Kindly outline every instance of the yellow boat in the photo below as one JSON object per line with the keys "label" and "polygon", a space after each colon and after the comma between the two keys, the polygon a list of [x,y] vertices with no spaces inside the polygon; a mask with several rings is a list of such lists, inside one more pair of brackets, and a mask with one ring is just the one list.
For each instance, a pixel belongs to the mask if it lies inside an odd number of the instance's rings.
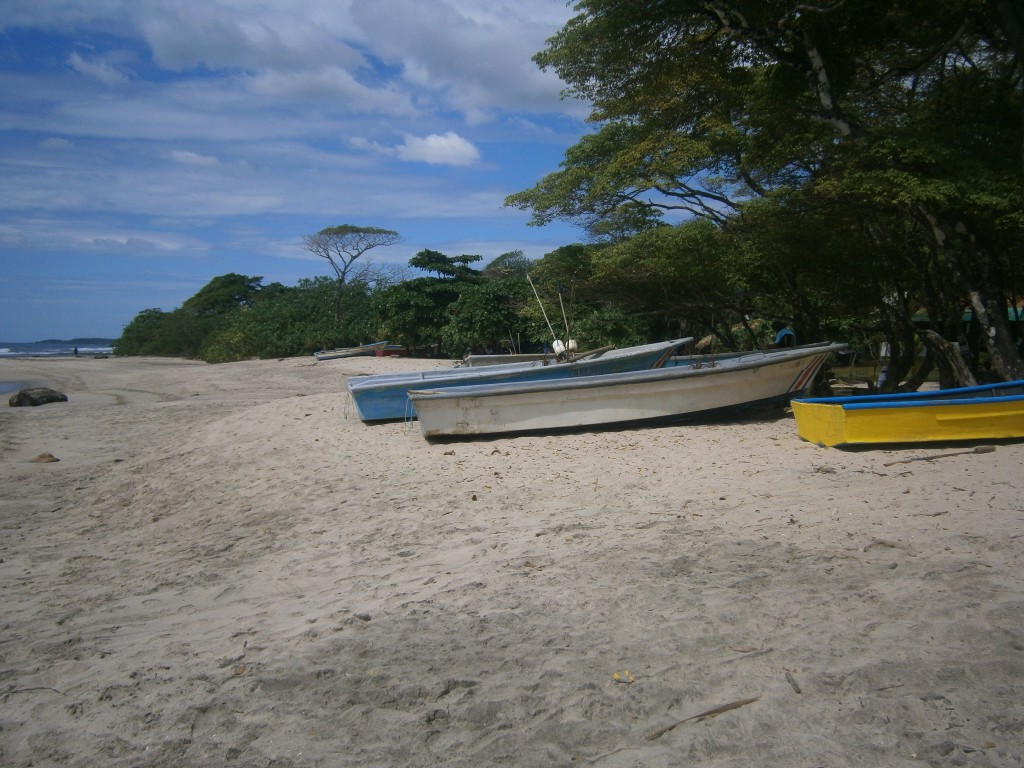
{"label": "yellow boat", "polygon": [[1003,383],[921,392],[840,397],[793,399],[792,406],[799,436],[805,440],[824,446],[1004,439],[1024,437],[1024,380]]}

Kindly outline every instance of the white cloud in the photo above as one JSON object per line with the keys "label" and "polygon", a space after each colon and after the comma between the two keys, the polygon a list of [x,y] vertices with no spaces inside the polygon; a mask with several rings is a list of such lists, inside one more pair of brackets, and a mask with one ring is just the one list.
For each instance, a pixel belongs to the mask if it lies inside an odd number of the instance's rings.
{"label": "white cloud", "polygon": [[531,60],[557,26],[552,21],[551,3],[489,3],[485,6],[463,0],[352,0],[352,12],[363,31],[375,41],[374,52],[386,60],[400,64],[404,79],[411,85],[432,91],[449,106],[462,112],[475,123],[480,123],[496,109],[538,111],[570,111],[574,106],[561,102],[560,95],[562,84],[552,72],[541,72]]}
{"label": "white cloud", "polygon": [[403,144],[396,148],[397,156],[402,160],[427,163],[433,165],[469,166],[480,158],[480,153],[474,145],[454,132],[450,131],[443,135],[433,134],[423,137],[406,135]]}
{"label": "white cloud", "polygon": [[108,62],[101,59],[87,60],[77,52],[72,52],[67,59],[68,65],[78,73],[95,79],[107,85],[116,85],[129,81],[128,77]]}
{"label": "white cloud", "polygon": [[139,8],[139,26],[158,63],[166,68],[180,71],[204,65],[210,69],[283,70],[299,70],[322,67],[325,63],[354,68],[364,64],[363,56],[345,41],[352,26],[344,9],[344,3],[318,4],[324,6],[338,6],[317,12],[313,2],[241,2],[227,3],[171,1],[146,4]]}
{"label": "white cloud", "polygon": [[480,152],[473,144],[453,131],[442,134],[433,134],[422,137],[406,134],[402,143],[392,147],[361,137],[349,138],[349,146],[355,149],[383,156],[394,157],[407,162],[420,162],[433,165],[468,166],[480,159]]}
{"label": "white cloud", "polygon": [[348,141],[349,146],[357,150],[388,156],[396,156],[397,153],[395,149],[367,139],[363,137],[351,137]]}
{"label": "white cloud", "polygon": [[348,72],[336,66],[297,72],[267,71],[252,77],[248,83],[251,92],[265,97],[331,104],[345,112],[360,113],[376,113],[394,116],[409,116],[415,114],[415,110],[409,95],[390,85],[374,89],[361,84]]}
{"label": "white cloud", "polygon": [[186,165],[205,167],[217,167],[221,165],[220,161],[216,157],[202,155],[189,151],[174,150],[169,154],[175,162]]}
{"label": "white cloud", "polygon": [[134,254],[142,253],[158,249],[160,246],[148,239],[131,237],[124,238],[94,238],[91,242],[94,246],[105,249],[118,249],[129,250]]}

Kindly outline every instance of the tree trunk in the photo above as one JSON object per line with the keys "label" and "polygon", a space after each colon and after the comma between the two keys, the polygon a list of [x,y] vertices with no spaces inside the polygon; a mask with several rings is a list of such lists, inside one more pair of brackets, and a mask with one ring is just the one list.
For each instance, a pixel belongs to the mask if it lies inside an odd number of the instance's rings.
{"label": "tree trunk", "polygon": [[[943,250],[970,302],[974,318],[980,325],[985,346],[990,358],[993,370],[1004,380],[1024,379],[1024,361],[1017,349],[1008,323],[1006,294],[998,288],[1000,280],[996,266],[986,249],[979,248],[975,238],[961,222],[950,229],[960,235],[963,243],[959,250],[951,247],[947,236],[937,217],[922,208],[922,213],[931,226],[937,247]],[[943,370],[942,357],[938,357],[941,377]]]}
{"label": "tree trunk", "polygon": [[336,282],[335,289],[333,306],[335,326],[337,327],[341,325],[342,312],[343,296],[345,285],[344,277],[339,277]]}
{"label": "tree trunk", "polygon": [[913,392],[918,390],[922,385],[935,367],[935,356],[930,347],[925,347],[926,351],[925,356],[921,363],[911,374],[903,384],[899,387],[898,391],[905,392]]}
{"label": "tree trunk", "polygon": [[940,382],[940,389],[946,389],[955,387],[972,386],[977,383],[961,354],[958,345],[948,341],[933,330],[925,330],[920,333],[923,342],[932,353],[939,369]]}
{"label": "tree trunk", "polygon": [[982,337],[994,371],[1006,381],[1024,379],[1024,365],[1014,343],[1013,337],[1008,324],[1005,304],[986,301],[977,290],[971,290],[970,297],[973,313],[982,330]]}

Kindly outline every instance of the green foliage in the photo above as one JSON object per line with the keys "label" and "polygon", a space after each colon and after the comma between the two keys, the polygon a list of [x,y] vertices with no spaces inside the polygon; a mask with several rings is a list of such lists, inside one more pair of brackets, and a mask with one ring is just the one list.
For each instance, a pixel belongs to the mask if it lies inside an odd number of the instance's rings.
{"label": "green foliage", "polygon": [[261,288],[258,278],[246,278],[252,289],[245,301],[226,300],[234,294],[218,290],[238,282],[232,274],[215,279],[173,313],[151,308],[138,314],[124,329],[113,348],[116,355],[151,355],[196,358],[214,363],[252,358],[269,358],[308,354],[318,349],[352,345],[376,339],[376,320],[370,312],[370,289],[365,283],[353,281],[345,287],[345,298],[349,311],[340,326],[333,319],[332,302],[336,287],[335,281],[326,277],[303,280],[293,289],[275,283]]}
{"label": "green foliage", "polygon": [[[1024,291],[1024,169],[1022,17],[1017,7],[1004,1],[952,0],[935,4],[886,0],[800,5],[780,0],[677,0],[579,0],[576,14],[534,59],[566,81],[568,93],[590,101],[596,130],[568,150],[560,170],[507,199],[507,204],[531,211],[535,225],[558,219],[574,221],[616,247],[595,253],[595,281],[586,290],[640,311],[693,315],[690,304],[705,305],[714,315],[686,319],[727,329],[726,313],[743,320],[750,312],[782,315],[802,326],[805,341],[834,326],[836,318],[860,314],[911,359],[915,313],[922,305],[947,338],[955,338],[963,308],[970,306],[984,329],[978,336],[1004,377],[1024,377],[1024,368],[1005,320],[1005,307]],[[669,212],[697,215],[721,226],[721,236],[683,245],[681,232],[656,228],[659,216]]]}
{"label": "green foliage", "polygon": [[184,301],[181,308],[194,311],[198,314],[207,316],[225,314],[241,306],[249,306],[261,288],[262,277],[249,277],[234,273],[213,278],[210,282],[192,297]]}
{"label": "green foliage", "polygon": [[422,271],[434,273],[438,276],[419,277],[386,287],[374,293],[372,308],[380,323],[381,333],[391,341],[411,347],[443,346],[450,309],[465,291],[477,284],[480,279],[480,272],[468,266],[482,258],[475,255],[450,257],[440,252],[428,249],[418,252],[409,262],[410,266]]}
{"label": "green foliage", "polygon": [[[524,342],[522,317],[522,309],[531,299],[526,279],[516,276],[488,279],[476,284],[466,286],[455,301],[448,307],[447,322],[441,330],[442,350],[452,356],[460,356],[468,350],[488,349],[494,352],[515,350]],[[537,340],[527,336],[526,341],[532,346]]]}
{"label": "green foliage", "polygon": [[380,320],[381,335],[392,342],[410,347],[424,346],[439,342],[444,324],[446,308],[457,296],[435,278],[418,278],[387,287],[375,293],[372,299],[373,312]]}
{"label": "green foliage", "polygon": [[525,279],[533,263],[520,249],[500,255],[490,262],[483,270],[483,276],[488,279],[499,279],[514,278]]}
{"label": "green foliage", "polygon": [[[591,305],[583,304],[577,306],[574,312],[571,327],[571,338],[577,341],[580,351],[595,349],[609,345],[628,346],[646,343],[652,339],[652,328],[644,316],[631,312],[628,307],[611,305]],[[661,334],[656,334],[660,339],[668,338]]]}
{"label": "green foliage", "polygon": [[470,280],[476,277],[479,273],[467,265],[482,260],[480,255],[464,255],[456,257],[449,257],[442,253],[428,249],[419,252],[409,261],[409,265],[417,269],[427,272],[436,273],[440,279],[459,280]]}
{"label": "green foliage", "polygon": [[113,344],[113,353],[118,356],[135,356],[162,355],[167,347],[165,339],[171,323],[171,315],[158,308],[150,308],[142,311],[125,326],[120,337]]}
{"label": "green foliage", "polygon": [[[348,345],[352,337],[347,334],[359,332],[354,326],[339,329],[334,322],[330,304],[335,285],[329,278],[322,277],[302,282],[295,288],[279,288],[272,297],[259,296],[252,305],[240,308],[232,317],[230,322],[217,333],[208,338],[203,345],[202,358],[210,362],[222,362],[250,358],[270,358],[312,353],[319,349]],[[358,306],[363,292],[350,285],[347,289],[347,294],[353,306]]]}

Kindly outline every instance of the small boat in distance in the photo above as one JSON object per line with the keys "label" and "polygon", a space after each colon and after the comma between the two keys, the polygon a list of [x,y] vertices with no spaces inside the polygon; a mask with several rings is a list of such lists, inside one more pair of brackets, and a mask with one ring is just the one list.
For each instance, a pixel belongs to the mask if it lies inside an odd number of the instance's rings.
{"label": "small boat in distance", "polygon": [[360,419],[366,422],[415,418],[415,413],[408,399],[408,390],[428,388],[440,390],[475,385],[559,379],[581,379],[600,374],[658,368],[681,346],[690,342],[691,337],[675,340],[619,349],[608,347],[580,354],[574,360],[562,362],[551,359],[498,365],[352,377],[346,385]]}
{"label": "small boat in distance", "polygon": [[489,384],[446,389],[420,388],[409,393],[425,438],[457,437],[507,433],[542,432],[699,419],[784,402],[806,391],[829,355],[847,350],[844,344],[830,344],[807,348],[752,352],[694,366],[680,366],[566,379]]}
{"label": "small boat in distance", "polygon": [[864,444],[882,444],[1004,439],[1024,437],[1024,380],[921,392],[798,399],[792,401],[798,434],[802,439],[827,447]]}
{"label": "small boat in distance", "polygon": [[354,347],[339,348],[314,352],[314,356],[318,361],[359,356],[373,355],[379,350],[385,349],[388,345],[388,341],[381,341]]}

